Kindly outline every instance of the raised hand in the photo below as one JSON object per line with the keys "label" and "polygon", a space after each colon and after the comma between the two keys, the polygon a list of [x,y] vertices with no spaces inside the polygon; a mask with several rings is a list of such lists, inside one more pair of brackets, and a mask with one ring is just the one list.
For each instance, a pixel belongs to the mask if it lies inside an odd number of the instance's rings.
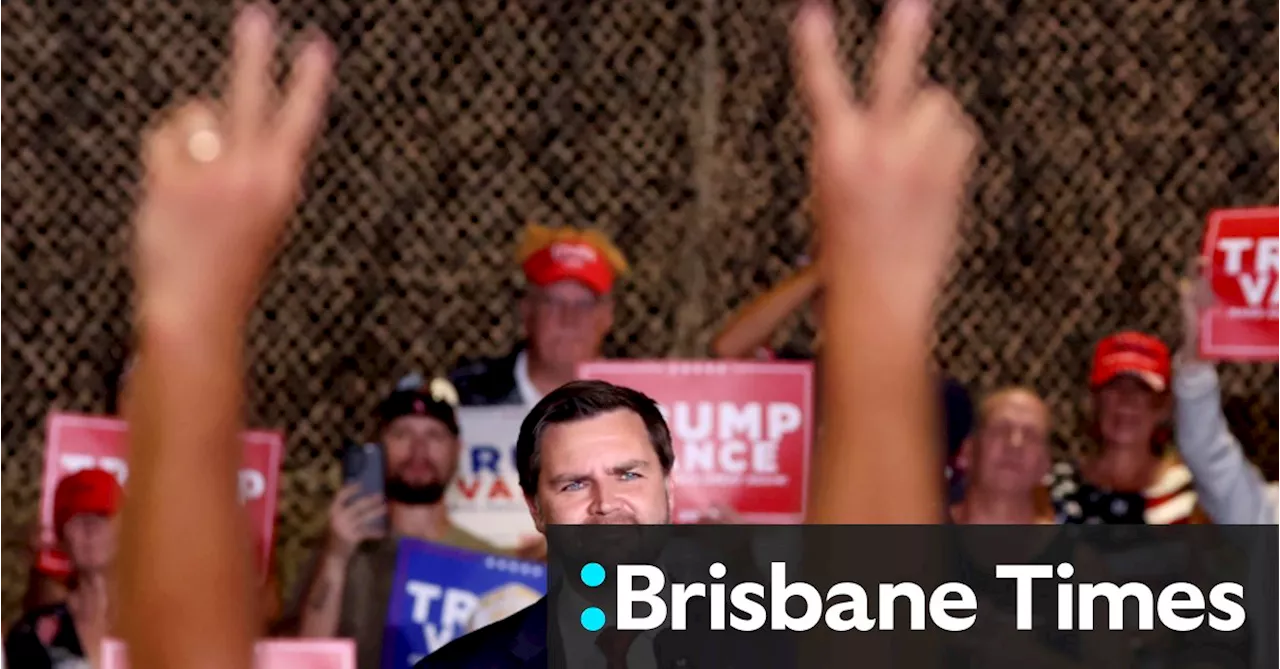
{"label": "raised hand", "polygon": [[145,188],[136,223],[136,272],[144,318],[198,318],[208,314],[244,317],[251,308],[260,283],[300,193],[301,176],[310,147],[322,119],[331,78],[333,50],[320,36],[308,39],[294,60],[287,89],[281,99],[273,80],[271,65],[277,45],[272,18],[265,8],[254,6],[242,11],[235,24],[229,87],[224,105],[211,100],[194,100],[167,114],[144,140]]}
{"label": "raised hand", "polygon": [[363,542],[380,538],[385,534],[374,523],[385,517],[386,511],[385,501],[381,497],[370,495],[358,498],[359,484],[352,483],[345,486],[339,491],[331,505],[329,519],[329,530],[326,549],[330,556],[344,561],[349,560],[356,549]]}
{"label": "raised hand", "polygon": [[825,4],[808,1],[800,10],[793,36],[800,86],[813,118],[811,169],[813,206],[825,252],[832,256],[825,268],[844,267],[857,272],[859,279],[895,306],[929,308],[953,251],[962,205],[978,138],[976,129],[951,94],[927,82],[921,59],[929,37],[927,3],[922,0],[902,0],[893,4],[881,30],[868,100],[859,103],[840,63],[831,12]]}
{"label": "raised hand", "polygon": [[[128,381],[129,477],[119,559],[121,631],[134,669],[190,668],[249,669],[261,623],[248,527],[236,494],[243,410],[244,326],[286,223],[299,197],[301,176],[312,140],[321,122],[331,76],[333,51],[321,37],[309,39],[294,60],[287,89],[278,96],[271,72],[277,41],[267,9],[252,7],[242,11],[235,22],[229,87],[224,104],[205,99],[189,103],[168,114],[144,139],[145,183],[136,221],[135,276],[138,295],[138,365]],[[199,396],[174,390],[199,387]]]}
{"label": "raised hand", "polygon": [[1191,263],[1186,276],[1179,281],[1179,294],[1181,311],[1183,322],[1183,339],[1180,353],[1182,358],[1188,362],[1200,359],[1198,342],[1201,316],[1213,302],[1213,293],[1204,275],[1206,260],[1199,258]]}
{"label": "raised hand", "polygon": [[978,133],[951,94],[926,83],[921,59],[928,40],[928,7],[923,0],[896,0],[889,9],[881,29],[867,100],[859,103],[842,69],[830,9],[813,1],[802,7],[793,34],[800,88],[812,115],[811,204],[818,226],[823,277],[823,353],[819,392],[824,420],[807,521],[812,524],[936,523],[942,516],[942,465],[939,454],[936,388],[928,370],[934,306],[945,269],[952,255]]}

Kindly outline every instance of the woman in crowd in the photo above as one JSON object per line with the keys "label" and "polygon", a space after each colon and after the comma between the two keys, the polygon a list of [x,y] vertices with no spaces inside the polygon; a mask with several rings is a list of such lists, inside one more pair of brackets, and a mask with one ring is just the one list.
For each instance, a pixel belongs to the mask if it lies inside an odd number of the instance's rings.
{"label": "woman in crowd", "polygon": [[1183,345],[1174,360],[1175,426],[1181,452],[1194,476],[1201,505],[1211,520],[1221,524],[1272,524],[1280,521],[1276,503],[1262,475],[1246,456],[1240,443],[1231,432],[1222,409],[1221,394],[1214,364],[1199,357],[1198,335],[1200,312],[1212,297],[1198,272],[1180,286],[1184,333]]}
{"label": "woman in crowd", "polygon": [[1170,390],[1171,364],[1167,345],[1152,335],[1130,331],[1117,333],[1104,338],[1096,347],[1090,379],[1091,403],[1089,432],[1094,448],[1074,462],[1059,462],[1051,474],[1050,491],[1060,522],[1096,524],[1174,524],[1200,522],[1191,472],[1172,449],[1169,425],[1172,403]]}

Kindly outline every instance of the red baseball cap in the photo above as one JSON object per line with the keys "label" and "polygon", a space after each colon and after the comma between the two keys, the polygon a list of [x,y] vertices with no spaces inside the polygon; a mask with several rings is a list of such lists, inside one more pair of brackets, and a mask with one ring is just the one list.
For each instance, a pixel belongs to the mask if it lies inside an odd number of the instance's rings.
{"label": "red baseball cap", "polygon": [[84,514],[94,514],[112,516],[118,511],[123,494],[122,487],[113,475],[103,469],[86,469],[67,476],[58,483],[54,497],[54,529],[60,538],[64,527],[73,516]]}
{"label": "red baseball cap", "polygon": [[616,278],[627,271],[627,264],[622,255],[604,235],[594,230],[581,231],[573,228],[552,229],[532,223],[528,228],[517,256],[527,279],[534,285],[545,286],[563,280],[579,281],[597,294],[604,294],[610,291]]}
{"label": "red baseball cap", "polygon": [[1120,376],[1127,375],[1138,378],[1156,392],[1163,392],[1169,385],[1171,374],[1171,362],[1168,348],[1159,338],[1141,332],[1127,331],[1113,334],[1100,341],[1095,351],[1090,381],[1091,387],[1096,388],[1106,384]]}

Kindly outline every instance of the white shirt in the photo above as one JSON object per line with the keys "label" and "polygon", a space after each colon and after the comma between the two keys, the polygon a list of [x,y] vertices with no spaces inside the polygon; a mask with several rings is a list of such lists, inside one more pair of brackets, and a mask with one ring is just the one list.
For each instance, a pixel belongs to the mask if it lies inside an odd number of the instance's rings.
{"label": "white shirt", "polygon": [[529,374],[528,357],[527,350],[521,350],[517,356],[514,368],[514,379],[517,391],[524,405],[529,408],[533,407],[543,396],[533,383]]}

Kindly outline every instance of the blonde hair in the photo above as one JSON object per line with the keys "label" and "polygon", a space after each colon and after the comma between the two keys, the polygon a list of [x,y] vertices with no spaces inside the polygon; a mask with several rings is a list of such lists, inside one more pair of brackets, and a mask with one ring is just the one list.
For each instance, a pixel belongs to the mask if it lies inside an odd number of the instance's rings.
{"label": "blonde hair", "polygon": [[516,252],[516,262],[522,264],[531,256],[557,242],[578,242],[588,244],[602,253],[616,274],[620,276],[629,272],[629,266],[623,254],[604,233],[594,229],[580,229],[569,227],[550,228],[531,221],[526,228]]}

